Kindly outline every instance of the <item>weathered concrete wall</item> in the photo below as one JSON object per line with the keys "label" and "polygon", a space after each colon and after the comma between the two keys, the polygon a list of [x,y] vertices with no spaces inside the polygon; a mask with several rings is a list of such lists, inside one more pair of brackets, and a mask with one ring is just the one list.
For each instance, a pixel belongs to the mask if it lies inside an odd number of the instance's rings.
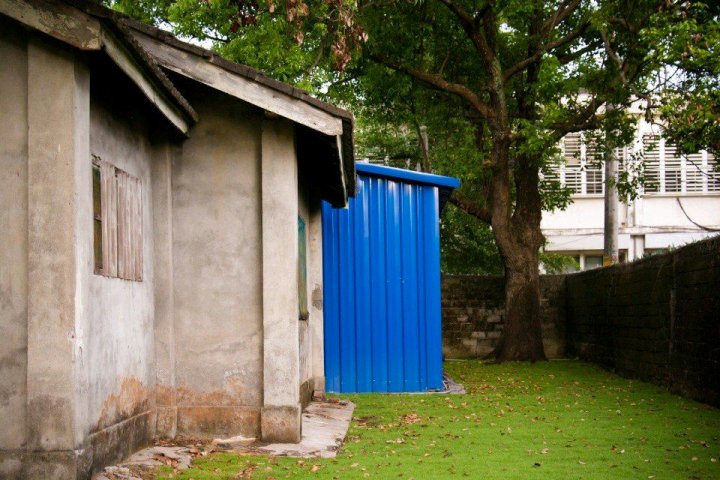
{"label": "weathered concrete wall", "polygon": [[298,324],[299,332],[299,357],[300,379],[300,400],[303,405],[309,402],[314,386],[312,367],[313,363],[313,347],[312,324],[317,320],[310,309],[313,284],[322,281],[315,278],[316,273],[312,267],[315,253],[311,247],[316,232],[311,231],[312,216],[317,210],[317,200],[313,197],[312,180],[301,164],[298,164],[298,214],[303,220],[305,224],[306,240],[306,270],[307,276],[306,293],[308,301],[308,310],[311,316],[306,320],[299,320]]}
{"label": "weathered concrete wall", "polygon": [[[123,457],[149,441],[154,432],[153,247],[150,133],[141,119],[154,120],[136,89],[108,63],[99,64],[53,41],[26,35],[3,21],[0,38],[0,76],[2,119],[0,150],[3,167],[0,174],[0,200],[3,219],[0,280],[4,341],[0,351],[0,478],[85,478],[93,469]],[[144,277],[142,283],[106,278],[93,274],[92,152],[143,180]]]}
{"label": "weathered concrete wall", "polygon": [[[444,355],[449,358],[482,357],[492,352],[501,336],[504,323],[504,277],[459,275],[458,276],[444,275],[442,282],[443,348]],[[565,353],[565,277],[561,275],[542,275],[541,280],[541,308],[543,339],[546,355],[551,358],[563,357]]]}
{"label": "weathered concrete wall", "polygon": [[297,442],[301,437],[301,414],[299,348],[297,263],[298,259],[298,231],[297,227],[298,205],[298,168],[294,140],[294,127],[289,121],[277,119],[264,119],[262,126],[261,175],[262,191],[262,302],[263,324],[263,406],[261,416],[261,428],[263,439],[268,441]]}
{"label": "weathered concrete wall", "polygon": [[140,180],[142,188],[142,246],[143,268],[142,281],[132,281],[93,274],[91,156],[87,156],[82,167],[84,188],[79,196],[78,244],[83,247],[79,254],[78,275],[87,278],[78,284],[86,289],[87,300],[84,315],[78,315],[84,339],[84,374],[78,383],[83,382],[85,387],[78,390],[78,406],[86,409],[79,418],[93,448],[93,464],[97,466],[122,458],[150,441],[154,433],[154,306],[152,170],[153,152],[150,142],[151,135],[149,123],[153,118],[136,88],[108,62],[97,64],[93,68],[90,107],[90,152]]}
{"label": "weathered concrete wall", "polygon": [[84,63],[72,51],[48,40],[33,36],[28,43],[28,114],[27,118],[28,140],[28,234],[27,396],[27,454],[22,476],[28,478],[72,478],[87,471],[89,463],[86,450],[80,449],[84,441],[80,419],[83,413],[77,408],[78,380],[84,360],[82,324],[77,320],[84,314],[85,298],[82,294],[82,279],[75,273],[83,248],[76,243],[78,223],[77,205],[82,202],[82,165],[88,158],[89,88],[89,73]]}
{"label": "weathered concrete wall", "polygon": [[324,345],[323,326],[324,322],[323,311],[323,268],[322,247],[323,243],[322,234],[321,202],[319,192],[315,191],[311,196],[311,207],[309,213],[310,221],[308,227],[308,253],[309,257],[308,264],[308,284],[309,292],[308,297],[310,316],[309,326],[311,339],[310,356],[310,369],[312,377],[312,389],[324,392],[325,388],[324,359]]}
{"label": "weathered concrete wall", "polygon": [[622,375],[660,384],[675,392],[714,405],[720,405],[720,289],[720,236],[692,244],[669,253],[626,264],[569,275],[567,280],[568,344],[569,353],[599,364]]}
{"label": "weathered concrete wall", "polygon": [[195,85],[183,90],[202,119],[183,146],[182,155],[172,166],[172,242],[175,361],[177,432],[190,434],[239,435],[258,436],[260,409],[263,401],[262,258],[260,204],[260,138],[261,112],[224,94]]}
{"label": "weathered concrete wall", "polygon": [[[0,254],[0,310],[5,337],[0,352],[0,478],[84,478],[102,465],[116,461],[148,442],[157,429],[161,434],[261,435],[270,440],[299,441],[301,405],[323,381],[320,201],[310,174],[300,181],[292,121],[266,118],[260,110],[196,84],[182,88],[202,119],[186,141],[169,132],[144,96],[102,55],[87,55],[19,31],[0,19],[0,106],[5,114],[0,121],[0,217],[3,227]],[[92,198],[92,154],[141,179],[143,218],[143,281],[130,281],[94,274]],[[299,321],[297,314],[297,215],[306,222],[309,321]]]}
{"label": "weathered concrete wall", "polygon": [[[0,276],[0,325],[3,337],[0,343],[0,450],[10,451],[24,448],[26,443],[27,363],[27,217],[28,201],[27,178],[28,173],[27,156],[28,141],[27,118],[27,38],[25,33],[0,17],[0,65],[13,67],[0,69],[0,168]],[[0,457],[0,479],[20,470],[20,460]]]}
{"label": "weathered concrete wall", "polygon": [[181,161],[182,152],[181,147],[170,142],[159,142],[154,145],[154,160],[152,164],[153,242],[154,303],[155,307],[154,318],[154,347],[156,396],[157,434],[171,437],[175,436],[177,428],[177,404],[175,368],[175,356],[176,348],[174,312],[173,244],[172,225],[172,166],[174,162]]}

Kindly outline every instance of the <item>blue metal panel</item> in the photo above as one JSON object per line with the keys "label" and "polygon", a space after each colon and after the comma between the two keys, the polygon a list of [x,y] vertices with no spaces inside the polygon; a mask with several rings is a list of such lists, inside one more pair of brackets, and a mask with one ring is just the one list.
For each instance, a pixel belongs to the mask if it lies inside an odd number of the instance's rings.
{"label": "blue metal panel", "polygon": [[386,251],[385,247],[386,229],[386,216],[385,207],[386,191],[383,180],[375,178],[370,178],[369,184],[370,204],[380,207],[375,209],[375,214],[370,217],[371,233],[370,240],[371,244],[370,255],[372,260],[370,273],[371,279],[371,330],[376,333],[372,335],[372,392],[388,392],[388,351],[386,314],[387,310],[386,265]]}
{"label": "blue metal panel", "polygon": [[[440,246],[439,194],[438,189],[426,189],[423,193],[423,211],[427,214],[424,216],[425,222],[424,236],[425,242],[424,248],[425,268],[425,285],[424,294],[426,310],[426,320],[425,331],[427,335],[426,345],[442,345],[442,330],[440,321],[435,322],[428,319],[441,318],[441,299]],[[427,371],[428,389],[439,389],[443,388],[442,377],[442,347],[438,349],[428,348]]]}
{"label": "blue metal panel", "polygon": [[345,209],[334,209],[327,203],[323,204],[325,356],[326,389],[331,392],[412,392],[442,389],[439,215],[441,197],[460,184],[456,179],[366,164],[358,164],[357,194]]}

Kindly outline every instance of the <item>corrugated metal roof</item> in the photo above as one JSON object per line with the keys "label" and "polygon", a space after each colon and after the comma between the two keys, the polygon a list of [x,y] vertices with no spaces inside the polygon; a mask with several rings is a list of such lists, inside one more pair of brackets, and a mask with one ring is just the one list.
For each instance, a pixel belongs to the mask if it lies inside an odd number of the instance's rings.
{"label": "corrugated metal roof", "polygon": [[456,178],[403,169],[375,164],[365,163],[355,163],[356,171],[361,174],[371,176],[407,183],[438,187],[439,191],[439,208],[441,212],[452,193],[452,191],[460,186],[460,180]]}
{"label": "corrugated metal roof", "polygon": [[415,183],[453,189],[458,188],[460,184],[460,180],[456,178],[397,168],[367,163],[356,163],[356,170],[360,173],[392,179],[400,181]]}

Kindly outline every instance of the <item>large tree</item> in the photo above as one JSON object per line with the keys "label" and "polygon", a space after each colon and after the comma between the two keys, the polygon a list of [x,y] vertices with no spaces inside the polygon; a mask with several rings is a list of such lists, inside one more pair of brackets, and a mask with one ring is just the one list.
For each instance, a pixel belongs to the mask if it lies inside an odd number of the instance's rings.
{"label": "large tree", "polygon": [[[538,260],[544,240],[540,227],[543,203],[541,170],[556,160],[559,140],[568,133],[592,129],[603,131],[607,140],[626,137],[629,124],[621,116],[634,95],[645,93],[652,70],[651,47],[641,34],[661,4],[655,1],[610,1],[582,2],[578,0],[541,1],[511,0],[503,1],[433,0],[422,2],[362,2],[356,16],[369,38],[362,55],[376,64],[410,78],[425,88],[441,94],[435,100],[453,106],[453,114],[472,126],[479,165],[479,186],[474,197],[456,196],[453,203],[491,225],[506,276],[506,311],[504,335],[494,354],[500,360],[539,360],[545,358],[541,337]],[[601,108],[611,103],[613,110]]]}
{"label": "large tree", "polygon": [[540,360],[545,358],[541,337],[538,259],[544,240],[540,228],[541,215],[548,198],[564,202],[555,185],[542,179],[542,170],[559,161],[558,141],[568,133],[587,130],[598,130],[608,148],[625,138],[632,127],[622,111],[635,97],[647,97],[657,65],[657,53],[647,29],[665,10],[676,8],[666,0],[357,0],[286,0],[282,5],[273,0],[146,0],[141,3],[117,0],[116,6],[149,21],[170,23],[178,33],[211,42],[222,55],[263,69],[282,80],[313,88],[352,106],[370,139],[373,125],[415,130],[427,124],[432,138],[452,145],[442,151],[456,153],[429,160],[427,149],[421,148],[420,164],[443,173],[461,173],[466,187],[452,199],[456,206],[491,226],[506,278],[506,313],[504,335],[494,355],[500,360]]}

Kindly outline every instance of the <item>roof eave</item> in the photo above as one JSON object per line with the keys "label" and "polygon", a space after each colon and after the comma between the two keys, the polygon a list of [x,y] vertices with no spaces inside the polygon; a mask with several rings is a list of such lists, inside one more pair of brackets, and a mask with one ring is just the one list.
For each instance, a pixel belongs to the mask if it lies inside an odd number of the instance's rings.
{"label": "roof eave", "polygon": [[20,23],[29,28],[40,32],[82,51],[104,51],[111,59],[138,87],[141,91],[169,122],[186,135],[197,118],[196,113],[183,97],[174,89],[165,75],[123,31],[122,26],[114,23],[110,17],[97,17],[80,9],[73,3],[68,4],[50,0],[5,0],[0,3],[0,13]]}

